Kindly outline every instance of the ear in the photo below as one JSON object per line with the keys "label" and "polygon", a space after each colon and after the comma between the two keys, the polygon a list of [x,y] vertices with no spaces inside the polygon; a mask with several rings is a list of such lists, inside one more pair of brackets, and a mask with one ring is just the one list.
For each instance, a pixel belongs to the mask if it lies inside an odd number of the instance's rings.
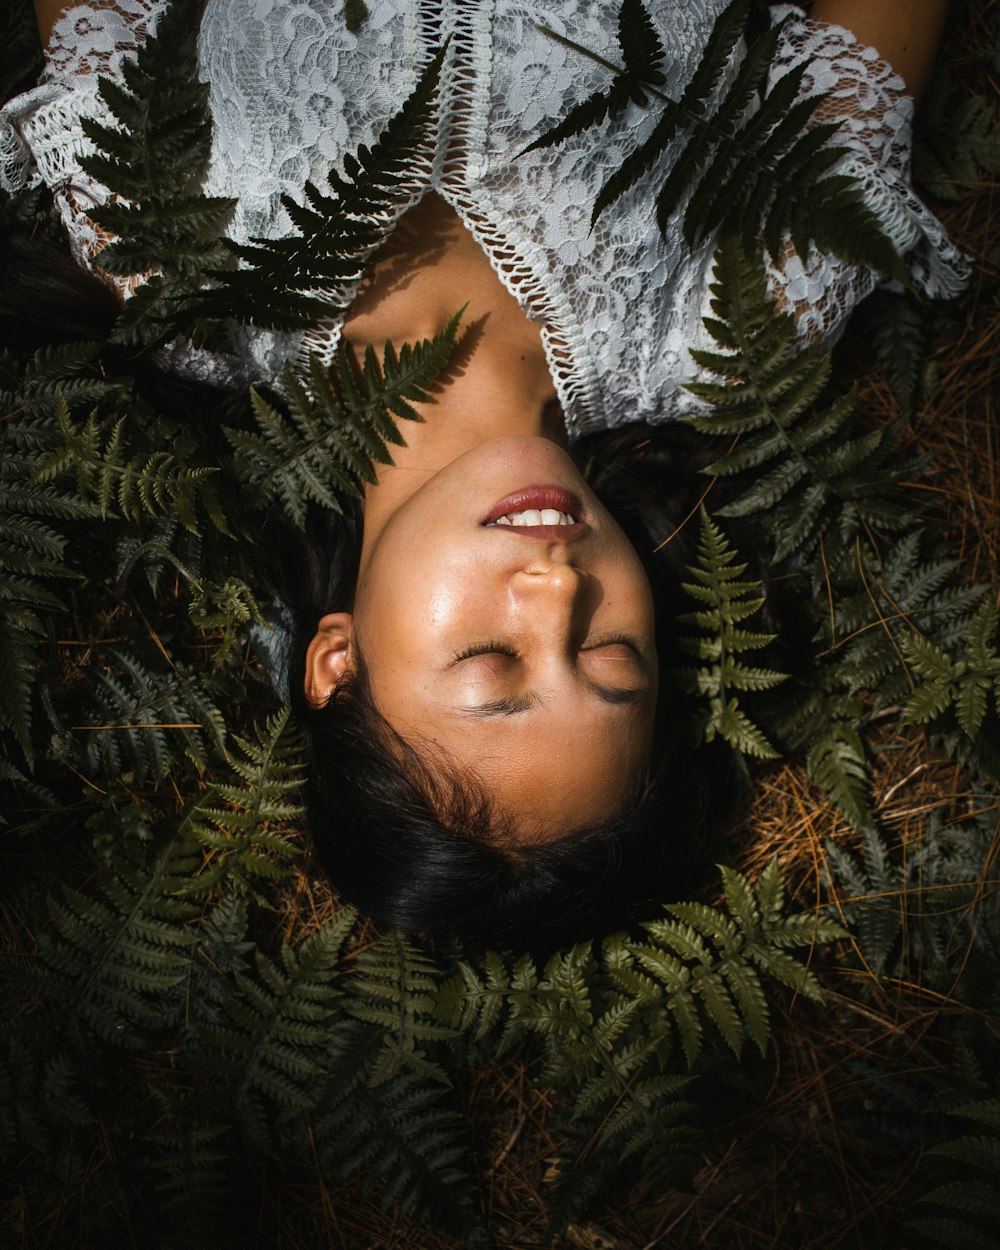
{"label": "ear", "polygon": [[351,613],[331,613],[321,618],[316,632],[307,650],[304,680],[304,690],[307,701],[316,708],[324,707],[343,678],[354,669],[354,621]]}

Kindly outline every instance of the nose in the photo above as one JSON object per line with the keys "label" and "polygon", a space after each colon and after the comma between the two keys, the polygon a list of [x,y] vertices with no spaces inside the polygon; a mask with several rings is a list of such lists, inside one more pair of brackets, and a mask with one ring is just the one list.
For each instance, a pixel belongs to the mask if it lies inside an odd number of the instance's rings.
{"label": "nose", "polygon": [[516,572],[512,579],[512,588],[516,597],[534,601],[544,600],[551,603],[553,607],[561,603],[571,607],[585,592],[589,579],[587,572],[571,564],[553,561],[540,561]]}
{"label": "nose", "polygon": [[515,605],[521,648],[533,654],[537,664],[562,665],[572,653],[578,639],[586,631],[593,578],[588,572],[575,566],[543,557],[539,562],[525,567],[514,574],[510,583],[510,592]]}

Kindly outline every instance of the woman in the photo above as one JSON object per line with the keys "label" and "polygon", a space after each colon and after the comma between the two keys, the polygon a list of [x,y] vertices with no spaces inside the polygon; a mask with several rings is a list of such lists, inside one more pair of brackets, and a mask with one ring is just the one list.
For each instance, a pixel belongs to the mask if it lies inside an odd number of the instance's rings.
{"label": "woman", "polygon": [[[338,293],[348,312],[342,323],[315,327],[302,341],[253,331],[242,345],[252,374],[274,376],[281,359],[315,350],[329,359],[341,336],[358,349],[434,335],[463,304],[465,332],[458,360],[364,500],[364,516],[330,534],[299,607],[302,716],[312,737],[313,826],[337,884],[384,920],[410,928],[481,927],[508,932],[558,899],[560,915],[606,912],[612,901],[658,894],[675,864],[679,835],[664,835],[664,821],[695,782],[679,765],[663,677],[666,614],[632,545],[577,469],[568,443],[608,427],[653,422],[684,412],[690,346],[703,346],[710,244],[686,249],[676,220],[661,238],[639,194],[625,196],[590,229],[590,205],[630,137],[642,139],[654,120],[636,110],[619,129],[526,154],[528,144],[607,77],[607,71],[540,31],[537,21],[612,59],[618,4],[590,3],[374,3],[356,36],[330,5],[209,0],[198,44],[216,131],[207,192],[240,197],[230,232],[238,241],[289,230],[280,195],[293,195],[360,143],[371,144],[435,46],[449,39],[435,133],[363,281]],[[924,84],[945,12],[943,0],[866,5],[857,0],[817,0],[809,23],[794,14],[782,35],[774,73],[809,58],[803,91],[832,90],[826,114],[840,115],[869,199],[925,289],[944,294],[960,281],[961,263],[906,185],[908,100]],[[47,82],[7,108],[10,180],[31,178],[32,160],[54,188],[81,260],[99,247],[84,210],[101,191],[77,173],[75,156],[84,145],[77,118],[100,111],[92,89],[93,69],[111,71],[157,15],[157,0],[121,0],[117,7],[77,6],[54,23],[60,4],[36,0],[40,29],[51,42]],[[780,300],[796,311],[804,333],[834,332],[875,277],[822,257],[789,255],[771,276]],[[714,0],[655,6],[669,90],[686,82],[722,5]],[[598,466],[597,481],[631,471],[639,440],[625,432]],[[660,520],[635,542],[647,550],[670,535]],[[666,453],[644,451],[645,468],[656,471]]]}

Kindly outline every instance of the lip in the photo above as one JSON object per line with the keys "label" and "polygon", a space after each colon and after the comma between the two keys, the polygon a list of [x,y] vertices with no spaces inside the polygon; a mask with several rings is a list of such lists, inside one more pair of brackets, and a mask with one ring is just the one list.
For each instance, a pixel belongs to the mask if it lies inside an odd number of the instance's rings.
{"label": "lip", "polygon": [[550,533],[572,537],[574,531],[582,533],[586,528],[582,506],[578,497],[563,487],[552,485],[540,485],[526,487],[510,494],[496,502],[481,521],[481,525],[487,525],[510,513],[534,509],[552,509],[575,516],[578,520],[571,526],[533,526],[509,527],[534,535],[544,531],[547,537]]}

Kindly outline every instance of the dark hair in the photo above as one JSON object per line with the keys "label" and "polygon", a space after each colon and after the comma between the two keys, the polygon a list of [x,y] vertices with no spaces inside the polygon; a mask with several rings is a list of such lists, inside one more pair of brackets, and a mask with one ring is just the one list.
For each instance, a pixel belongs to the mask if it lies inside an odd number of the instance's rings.
{"label": "dark hair", "polygon": [[[464,777],[435,767],[433,775],[418,752],[394,732],[375,707],[363,661],[321,710],[309,705],[302,690],[306,648],[323,613],[351,609],[362,533],[360,508],[351,507],[343,519],[314,513],[290,591],[297,626],[290,665],[292,702],[305,732],[310,760],[307,799],[315,853],[339,891],[384,925],[433,934],[473,933],[530,946],[548,946],[605,927],[620,927],[649,907],[688,891],[718,828],[742,796],[742,776],[730,751],[719,744],[693,750],[684,739],[681,695],[661,680],[653,763],[610,822],[571,831],[551,842],[513,845],[487,793]],[[595,492],[616,517],[645,564],[657,606],[657,648],[664,673],[680,660],[673,628],[685,567],[692,559],[694,526],[685,528],[707,483],[696,471],[705,458],[704,442],[682,423],[636,427],[584,438],[574,448]]]}

